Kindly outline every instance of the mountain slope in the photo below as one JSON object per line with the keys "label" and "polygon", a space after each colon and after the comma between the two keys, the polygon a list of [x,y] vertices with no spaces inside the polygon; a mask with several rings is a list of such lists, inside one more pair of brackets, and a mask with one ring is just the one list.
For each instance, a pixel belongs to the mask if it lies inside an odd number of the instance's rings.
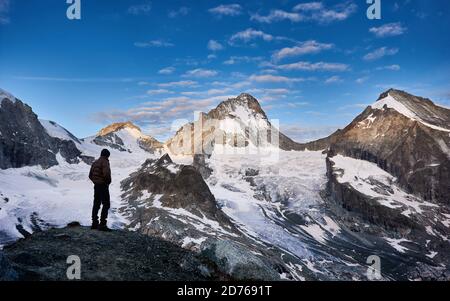
{"label": "mountain slope", "polygon": [[50,136],[44,128],[30,107],[3,90],[0,94],[0,169],[15,168],[26,166],[39,165],[46,168],[56,165],[62,160],[72,164],[79,163],[81,153],[77,148],[74,142]]}
{"label": "mountain slope", "polygon": [[389,90],[381,95],[375,104],[370,106],[337,135],[329,145],[330,155],[340,154],[373,162],[397,178],[400,185],[408,191],[433,202],[450,204],[450,110],[436,106],[430,100],[417,97],[398,90]]}

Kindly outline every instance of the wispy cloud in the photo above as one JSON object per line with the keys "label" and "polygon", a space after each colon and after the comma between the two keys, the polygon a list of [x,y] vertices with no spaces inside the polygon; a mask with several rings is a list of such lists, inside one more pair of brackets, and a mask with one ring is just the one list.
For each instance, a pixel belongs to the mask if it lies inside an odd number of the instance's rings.
{"label": "wispy cloud", "polygon": [[310,14],[310,19],[317,22],[322,24],[326,24],[338,21],[343,21],[349,18],[353,14],[357,11],[357,5],[351,1],[347,1],[330,8],[325,8],[317,10],[313,10],[311,16]]}
{"label": "wispy cloud", "polygon": [[357,9],[357,5],[352,2],[354,1],[346,1],[346,2],[338,4],[332,7],[325,7],[322,2],[317,2],[301,3],[297,5],[290,11],[275,9],[271,10],[268,15],[262,15],[258,13],[251,14],[251,20],[262,23],[266,23],[270,24],[276,22],[282,21],[299,22],[317,22],[323,24],[333,23],[331,22],[347,20]]}
{"label": "wispy cloud", "polygon": [[9,24],[10,22],[9,14],[10,6],[10,0],[0,0],[0,25],[5,24]]}
{"label": "wispy cloud", "polygon": [[211,70],[199,68],[191,70],[190,70],[186,72],[183,76],[183,77],[187,77],[204,78],[213,77],[217,75],[219,73],[215,70]]}
{"label": "wispy cloud", "polygon": [[166,67],[161,69],[157,72],[160,74],[165,75],[169,75],[173,73],[173,71],[174,73],[176,69],[173,67]]}
{"label": "wispy cloud", "polygon": [[184,81],[176,81],[172,82],[162,83],[156,84],[160,87],[167,87],[165,88],[172,87],[181,87],[192,86],[196,86],[198,83],[196,81],[186,80]]}
{"label": "wispy cloud", "polygon": [[235,45],[241,43],[248,43],[254,40],[260,39],[267,42],[276,41],[292,41],[292,39],[280,36],[274,36],[263,31],[254,29],[252,28],[247,28],[247,29],[236,33],[232,35],[228,41],[230,45]]}
{"label": "wispy cloud", "polygon": [[273,54],[272,58],[277,61],[285,58],[298,56],[307,54],[318,53],[324,50],[327,50],[333,48],[333,44],[320,43],[314,40],[308,40],[310,41],[300,42],[297,46],[283,48],[277,51]]}
{"label": "wispy cloud", "polygon": [[386,56],[391,56],[397,54],[399,50],[396,48],[381,47],[381,48],[376,49],[373,51],[367,54],[363,57],[364,60],[371,61],[375,60],[380,59]]}
{"label": "wispy cloud", "polygon": [[291,70],[314,71],[340,71],[338,72],[347,71],[349,68],[348,64],[336,63],[319,62],[313,63],[304,61],[300,61],[298,62],[289,64],[285,64],[276,66],[276,68],[278,68],[284,70]]}
{"label": "wispy cloud", "polygon": [[62,82],[70,82],[77,83],[75,82],[84,83],[89,83],[112,82],[120,82],[127,83],[132,82],[137,80],[139,79],[129,78],[113,78],[103,77],[89,78],[61,77],[57,77],[37,76],[15,76],[12,78],[20,80],[39,81]]}
{"label": "wispy cloud", "polygon": [[209,40],[207,46],[207,48],[211,51],[219,51],[224,49],[224,46],[217,41],[215,40]]}
{"label": "wispy cloud", "polygon": [[148,15],[151,11],[152,7],[152,3],[151,2],[147,2],[145,3],[133,5],[128,8],[128,13],[134,15]]}
{"label": "wispy cloud", "polygon": [[301,3],[297,5],[293,8],[293,11],[310,11],[319,10],[323,9],[323,6],[322,2],[309,2],[305,3]]}
{"label": "wispy cloud", "polygon": [[169,47],[173,47],[174,45],[173,43],[165,41],[166,40],[157,39],[159,40],[153,40],[146,42],[138,42],[134,43],[135,46],[141,48],[149,48],[154,47],[158,48]]}
{"label": "wispy cloud", "polygon": [[326,84],[339,83],[343,81],[340,76],[332,76],[328,78],[325,81]]}
{"label": "wispy cloud", "polygon": [[260,15],[256,13],[256,14],[251,15],[250,19],[261,23],[268,23],[268,24],[279,21],[288,20],[292,22],[299,22],[303,20],[304,20],[304,16],[300,15],[299,13],[293,12],[289,12],[282,10],[277,9],[275,10],[271,10],[269,14],[265,16]]}
{"label": "wispy cloud", "polygon": [[177,9],[178,10],[173,10],[169,11],[168,16],[170,18],[175,18],[179,16],[185,16],[189,14],[190,10],[190,8],[183,6]]}
{"label": "wispy cloud", "polygon": [[173,92],[169,90],[165,89],[156,89],[152,90],[148,90],[147,93],[149,95],[155,95],[168,94],[172,94]]}
{"label": "wispy cloud", "polygon": [[407,30],[400,22],[396,22],[398,23],[391,23],[378,27],[373,27],[369,29],[369,32],[373,33],[376,37],[380,38],[396,36],[404,34]]}
{"label": "wispy cloud", "polygon": [[209,9],[208,11],[212,14],[216,16],[237,16],[242,14],[242,9],[241,5],[237,4],[228,4],[224,5],[220,5],[216,7]]}
{"label": "wispy cloud", "polygon": [[292,78],[284,76],[280,76],[268,74],[263,74],[265,75],[250,75],[249,80],[260,83],[285,83],[302,82],[306,80],[302,78]]}
{"label": "wispy cloud", "polygon": [[395,64],[391,65],[389,65],[376,68],[376,69],[380,71],[381,70],[385,70],[398,71],[402,68],[399,65]]}
{"label": "wispy cloud", "polygon": [[255,62],[259,62],[263,60],[264,58],[260,56],[255,57],[245,56],[231,56],[228,60],[224,61],[223,64],[228,65],[232,65],[244,62],[246,63]]}

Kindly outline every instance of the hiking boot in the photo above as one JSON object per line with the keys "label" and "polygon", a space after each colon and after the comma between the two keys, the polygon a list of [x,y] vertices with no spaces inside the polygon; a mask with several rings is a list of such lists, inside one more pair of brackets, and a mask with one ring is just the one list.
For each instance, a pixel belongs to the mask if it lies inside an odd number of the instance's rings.
{"label": "hiking boot", "polygon": [[94,221],[91,226],[91,229],[94,230],[98,229],[99,225],[99,223]]}
{"label": "hiking boot", "polygon": [[111,229],[106,226],[108,225],[100,224],[98,227],[99,232],[100,231],[109,232],[113,231]]}

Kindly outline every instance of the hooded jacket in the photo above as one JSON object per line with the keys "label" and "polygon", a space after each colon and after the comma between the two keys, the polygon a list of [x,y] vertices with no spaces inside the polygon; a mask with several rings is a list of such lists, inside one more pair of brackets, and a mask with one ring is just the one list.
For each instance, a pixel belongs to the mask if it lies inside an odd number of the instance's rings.
{"label": "hooded jacket", "polygon": [[111,173],[109,161],[106,157],[101,156],[101,157],[94,162],[91,167],[89,175],[89,178],[94,184],[99,185],[105,185],[103,184],[109,185],[111,182]]}

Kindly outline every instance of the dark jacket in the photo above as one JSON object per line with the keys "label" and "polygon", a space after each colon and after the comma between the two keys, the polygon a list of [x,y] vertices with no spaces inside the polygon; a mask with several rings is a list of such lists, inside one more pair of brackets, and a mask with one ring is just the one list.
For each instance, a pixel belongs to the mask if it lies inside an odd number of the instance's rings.
{"label": "dark jacket", "polygon": [[111,183],[111,173],[109,161],[106,157],[101,157],[98,159],[92,164],[89,175],[89,178],[94,184],[99,185],[105,184],[108,185]]}

